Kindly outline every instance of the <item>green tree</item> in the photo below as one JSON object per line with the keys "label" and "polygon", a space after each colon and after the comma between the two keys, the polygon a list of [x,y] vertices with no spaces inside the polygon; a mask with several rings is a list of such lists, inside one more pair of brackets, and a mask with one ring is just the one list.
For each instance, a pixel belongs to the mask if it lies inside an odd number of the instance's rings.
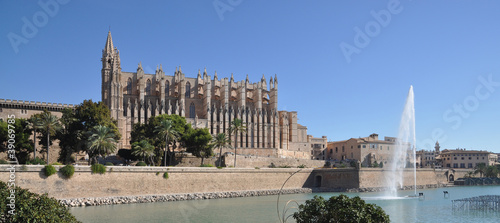
{"label": "green tree", "polygon": [[225,148],[230,148],[230,141],[226,135],[225,133],[219,133],[212,139],[212,143],[211,146],[219,149],[219,158],[218,167],[221,167],[222,165],[222,149]]}
{"label": "green tree", "polygon": [[207,157],[213,156],[213,151],[209,144],[211,143],[212,137],[207,128],[202,128],[198,129],[191,129],[184,134],[182,138],[187,152],[191,153],[197,157],[202,158],[201,163],[203,166],[204,158],[209,158]]}
{"label": "green tree", "polygon": [[85,142],[82,138],[83,129],[81,124],[75,116],[73,109],[65,108],[62,112],[62,117],[60,118],[60,122],[62,126],[61,130],[56,134],[56,138],[59,139],[59,147],[61,148],[59,156],[58,161],[67,164],[77,161],[71,159],[71,155],[84,149],[83,142]]}
{"label": "green tree", "polygon": [[150,158],[155,155],[154,152],[154,146],[153,146],[146,140],[141,140],[140,142],[136,142],[132,144],[132,150],[131,154],[138,157],[142,157],[144,162],[146,157],[150,159],[151,164],[155,165],[154,164],[154,161]]}
{"label": "green tree", "polygon": [[482,176],[483,178],[483,174],[486,172],[487,166],[485,163],[480,163],[476,164],[475,170],[475,174],[479,173],[481,178]]}
{"label": "green tree", "polygon": [[234,148],[235,152],[234,163],[234,167],[236,167],[236,158],[238,142],[239,133],[244,133],[247,131],[247,127],[246,127],[241,119],[237,119],[236,117],[230,124],[230,126],[229,131],[235,135],[235,143]]}
{"label": "green tree", "polygon": [[[55,222],[74,223],[79,222],[70,212],[68,208],[59,203],[56,199],[48,197],[47,194],[41,195],[34,193],[16,186],[14,195],[16,207],[14,215],[8,212],[12,210],[7,204],[7,202],[2,201],[0,204],[0,222],[24,223],[25,222]],[[11,188],[4,182],[0,181],[0,197],[7,198],[11,195]]]}
{"label": "green tree", "polygon": [[179,133],[174,129],[174,125],[172,120],[162,120],[155,128],[155,133],[157,133],[162,136],[165,140],[165,145],[164,166],[167,166],[167,153],[173,154],[170,158],[169,164],[172,164],[172,156],[176,156],[175,155],[173,151],[171,152],[170,150],[169,139],[178,137]]}
{"label": "green tree", "polygon": [[40,131],[40,118],[36,116],[31,116],[28,120],[29,126],[33,132],[33,159],[37,158],[36,157],[36,133]]}
{"label": "green tree", "polygon": [[345,195],[340,195],[338,196],[332,196],[329,200],[325,200],[322,196],[316,196],[312,199],[307,201],[299,206],[298,212],[294,213],[293,216],[297,223],[324,223],[335,222],[342,223],[361,222],[365,223],[374,222],[380,223],[385,222],[390,222],[389,216],[385,213],[383,209],[376,205],[372,204],[368,204],[363,200],[357,196],[353,198],[350,198]]}
{"label": "green tree", "polygon": [[90,135],[88,139],[88,143],[89,155],[94,159],[97,164],[97,156],[102,156],[104,157],[112,153],[116,150],[116,143],[115,136],[111,129],[106,126],[98,125],[93,128],[88,134]]}
{"label": "green tree", "polygon": [[41,115],[40,121],[38,126],[39,128],[44,130],[47,138],[46,146],[47,158],[47,163],[51,163],[49,162],[50,156],[50,143],[51,145],[50,137],[51,135],[55,135],[58,130],[61,129],[61,126],[58,118],[47,111],[44,111]]}
{"label": "green tree", "polygon": [[[15,118],[13,124],[10,124],[11,128],[10,129],[14,131],[15,139],[13,144],[15,152],[13,156],[20,163],[25,163],[29,160],[29,156],[33,149],[33,145],[32,140],[29,139],[31,135],[31,130],[29,126],[29,122],[25,119],[19,119]],[[9,123],[2,121],[0,121],[0,152],[6,152],[9,148],[8,149],[9,131]]]}
{"label": "green tree", "polygon": [[[165,136],[157,133],[156,131],[156,127],[159,126],[162,121],[167,120],[171,120],[173,124],[173,129],[177,132],[179,137],[181,137],[192,128],[191,125],[186,123],[186,119],[178,115],[173,114],[173,115],[162,114],[162,115],[155,116],[148,119],[147,123],[134,125],[131,134],[131,139],[130,143],[139,142],[142,140],[146,140],[155,147],[155,163],[161,165],[162,158],[166,155],[171,158],[173,158],[175,154],[166,154],[162,151],[166,148],[166,140]],[[168,141],[170,145],[171,143],[175,148],[176,144],[174,143],[176,139],[170,136]]]}
{"label": "green tree", "polygon": [[488,166],[485,172],[485,175],[486,177],[495,178],[498,176],[499,172],[498,168],[495,166],[492,165]]}

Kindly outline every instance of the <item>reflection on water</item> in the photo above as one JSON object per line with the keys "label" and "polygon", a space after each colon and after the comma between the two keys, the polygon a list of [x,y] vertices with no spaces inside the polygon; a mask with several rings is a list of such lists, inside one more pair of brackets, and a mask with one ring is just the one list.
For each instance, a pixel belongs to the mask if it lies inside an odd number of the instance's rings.
{"label": "reflection on water", "polygon": [[[202,222],[279,222],[277,215],[276,204],[277,196],[256,197],[189,201],[154,203],[116,205],[72,208],[71,212],[82,222],[105,222],[109,223],[118,222],[122,223],[133,222],[191,222],[195,223]],[[481,187],[458,187],[421,190],[417,192],[424,192],[425,199],[412,198],[404,197],[415,193],[412,191],[399,191],[398,196],[393,199],[382,199],[383,193],[344,193],[349,196],[359,196],[368,202],[381,206],[390,217],[392,222],[437,222],[441,223],[450,222],[499,222],[500,213],[466,212],[452,212],[451,200],[482,195],[500,195],[500,186],[483,186]],[[282,195],[280,199],[280,212],[288,200],[295,200],[300,203],[304,203],[306,199],[310,199],[315,195],[320,195],[326,198],[340,193],[314,193],[306,194]],[[449,198],[444,197],[443,191],[449,191]],[[292,218],[287,222],[293,222]]]}

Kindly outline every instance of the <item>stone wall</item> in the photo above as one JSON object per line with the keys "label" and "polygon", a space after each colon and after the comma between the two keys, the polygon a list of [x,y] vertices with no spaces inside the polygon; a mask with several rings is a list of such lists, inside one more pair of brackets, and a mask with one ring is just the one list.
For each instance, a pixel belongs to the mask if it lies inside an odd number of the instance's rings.
{"label": "stone wall", "polygon": [[[251,169],[229,168],[220,169],[214,168],[150,167],[108,167],[106,174],[91,174],[90,167],[86,166],[75,167],[75,173],[71,179],[65,179],[59,172],[49,177],[45,177],[41,171],[44,166],[38,165],[23,167],[27,170],[21,170],[22,166],[17,166],[15,175],[16,185],[36,193],[48,193],[48,195],[59,199],[66,198],[99,197],[108,197],[142,195],[174,194],[181,193],[198,193],[232,191],[259,190],[274,190],[279,189],[291,174],[299,170],[285,185],[284,189],[294,189],[312,186],[308,182],[312,169],[277,168],[269,169]],[[8,165],[0,165],[0,181],[9,181]],[[163,172],[168,172],[168,179],[163,178]],[[63,166],[56,166],[57,170]]]}
{"label": "stone wall", "polygon": [[[17,186],[28,189],[36,193],[46,193],[50,196],[60,199],[97,197],[117,197],[130,196],[204,193],[221,192],[279,190],[285,181],[289,179],[283,189],[312,188],[316,187],[320,189],[344,191],[350,189],[358,189],[382,188],[385,183],[384,179],[386,171],[382,169],[365,169],[357,170],[353,168],[333,169],[320,168],[316,169],[286,168],[225,168],[221,169],[213,168],[179,167],[137,167],[119,166],[107,167],[106,174],[91,174],[89,166],[75,166],[75,173],[71,179],[65,179],[59,172],[47,178],[42,172],[43,166],[39,165],[30,166],[16,166],[15,178]],[[457,178],[468,171],[458,170],[454,171],[448,170],[418,169],[417,174],[417,184],[421,187],[435,187],[447,184],[447,174],[453,172]],[[9,165],[0,165],[0,181],[8,181],[10,176]],[[406,181],[405,186],[413,185],[413,171],[405,172]],[[168,172],[168,179],[163,178],[164,172]],[[57,170],[63,166],[56,166]]]}
{"label": "stone wall", "polygon": [[[377,169],[373,168],[364,168],[359,172],[359,176],[360,180],[359,188],[372,188],[383,187],[388,180],[390,172],[386,170]],[[436,172],[432,169],[417,169],[417,185],[443,185],[447,184],[447,180],[445,176],[440,171],[436,171]],[[413,170],[404,170],[403,177],[404,186],[414,186],[414,174]]]}
{"label": "stone wall", "polygon": [[[300,159],[288,158],[279,158],[267,157],[247,156],[237,155],[237,159],[236,161],[237,167],[242,168],[256,168],[254,167],[264,168],[269,167],[272,163],[277,167],[283,166],[296,167],[300,165],[304,165],[308,168],[312,168],[323,167],[326,161],[322,160]],[[225,155],[225,162],[227,166],[234,166],[234,155]]]}

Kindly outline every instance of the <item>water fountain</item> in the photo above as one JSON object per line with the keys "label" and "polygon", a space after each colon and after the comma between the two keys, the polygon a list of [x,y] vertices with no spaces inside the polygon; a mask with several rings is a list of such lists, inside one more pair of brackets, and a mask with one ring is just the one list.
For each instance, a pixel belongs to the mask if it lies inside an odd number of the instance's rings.
{"label": "water fountain", "polygon": [[404,183],[404,176],[405,170],[408,170],[409,165],[413,165],[413,171],[415,195],[417,197],[416,186],[416,147],[415,124],[414,96],[413,91],[413,86],[410,87],[400,122],[398,134],[392,160],[386,172],[386,177],[388,190],[385,197],[397,197],[397,190],[403,187]]}

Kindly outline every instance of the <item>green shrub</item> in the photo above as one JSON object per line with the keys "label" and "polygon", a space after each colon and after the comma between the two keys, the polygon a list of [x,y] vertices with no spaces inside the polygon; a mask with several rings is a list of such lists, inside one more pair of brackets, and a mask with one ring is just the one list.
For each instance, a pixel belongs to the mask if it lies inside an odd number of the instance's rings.
{"label": "green shrub", "polygon": [[54,167],[51,165],[46,165],[44,169],[43,169],[45,176],[49,177],[51,175],[55,174],[57,172],[55,168],[56,167]]}
{"label": "green shrub", "polygon": [[223,169],[223,167],[222,166],[218,166],[217,169]]}
{"label": "green shrub", "polygon": [[346,168],[346,165],[342,163],[343,164],[339,165],[339,168]]}
{"label": "green shrub", "polygon": [[0,181],[0,197],[5,198],[10,196],[10,190],[14,188],[15,203],[16,205],[15,214],[10,214],[11,208],[5,204],[7,203],[2,201],[0,208],[0,222],[55,222],[76,223],[80,222],[70,213],[69,208],[65,207],[53,198],[49,198],[46,194],[40,195],[21,188],[16,186],[15,188],[8,187],[5,182]]}
{"label": "green shrub", "polygon": [[298,168],[306,168],[306,165],[302,164],[297,167]]}
{"label": "green shrub", "polygon": [[26,164],[39,165],[44,165],[46,164],[45,161],[38,157],[35,157],[37,158],[31,160],[27,162],[26,163]]}
{"label": "green shrub", "polygon": [[168,179],[169,177],[168,173],[166,171],[163,175],[163,178]]}
{"label": "green shrub", "polygon": [[330,161],[327,161],[324,166],[326,168],[330,168],[331,166],[332,165]]}
{"label": "green shrub", "polygon": [[209,164],[204,164],[200,165],[200,167],[215,167],[213,165]]}
{"label": "green shrub", "polygon": [[64,165],[58,162],[55,162],[50,165]]}
{"label": "green shrub", "polygon": [[156,172],[157,177],[160,173],[161,172]]}
{"label": "green shrub", "polygon": [[269,166],[269,168],[276,168],[276,165],[273,163],[272,162]]}
{"label": "green shrub", "polygon": [[356,161],[351,161],[350,164],[351,167],[356,167]]}
{"label": "green shrub", "polygon": [[110,162],[106,162],[105,165],[106,166],[114,166],[114,164]]}
{"label": "green shrub", "polygon": [[28,169],[26,165],[22,165],[20,169],[23,171],[27,171]]}
{"label": "green shrub", "polygon": [[70,178],[74,175],[75,170],[73,165],[67,165],[65,166],[61,168],[60,168],[59,172],[61,172],[63,176],[69,179]]}
{"label": "green shrub", "polygon": [[281,165],[283,166],[279,166],[279,168],[292,168],[290,166],[286,165]]}
{"label": "green shrub", "polygon": [[147,166],[147,164],[145,162],[141,161],[137,163],[136,166]]}
{"label": "green shrub", "polygon": [[348,222],[375,222],[379,223],[386,222],[390,222],[389,216],[385,213],[383,209],[374,204],[368,204],[363,200],[357,196],[353,198],[350,198],[345,195],[333,196],[326,200],[323,197],[315,195],[313,199],[307,201],[303,204],[299,205],[298,212],[293,213],[293,217],[297,223],[320,222],[341,222],[339,223]]}
{"label": "green shrub", "polygon": [[92,173],[96,174],[94,173],[104,174],[106,171],[106,167],[104,165],[100,164],[93,164],[91,167],[91,168]]}
{"label": "green shrub", "polygon": [[1,159],[0,160],[0,164],[9,164],[8,161]]}
{"label": "green shrub", "polygon": [[255,167],[255,169],[260,169],[260,167]]}

